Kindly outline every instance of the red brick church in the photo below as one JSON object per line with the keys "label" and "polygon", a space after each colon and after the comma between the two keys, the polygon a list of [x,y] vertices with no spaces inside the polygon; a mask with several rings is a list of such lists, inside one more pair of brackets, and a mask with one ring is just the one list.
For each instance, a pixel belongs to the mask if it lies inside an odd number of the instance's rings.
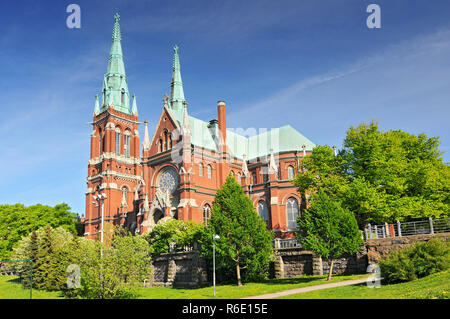
{"label": "red brick church", "polygon": [[[306,199],[299,194],[292,181],[302,159],[316,145],[289,125],[274,129],[254,131],[235,130],[227,127],[226,112],[227,107],[224,101],[217,102],[217,119],[205,121],[190,116],[188,104],[185,98],[181,76],[178,47],[174,46],[174,54],[170,95],[164,95],[162,108],[154,108],[154,112],[161,112],[158,122],[153,127],[153,135],[149,136],[149,123],[139,121],[136,96],[130,96],[122,51],[119,17],[116,13],[107,71],[104,77],[101,96],[96,96],[92,125],[90,157],[88,165],[87,189],[86,193],[85,236],[94,240],[101,233],[102,222],[123,226],[135,233],[143,233],[150,230],[161,218],[170,218],[207,224],[216,191],[231,172],[254,204],[255,209],[266,222],[268,228],[278,237],[291,237],[296,225],[295,219]],[[141,123],[145,125],[141,153],[138,127]],[[107,197],[99,201],[99,194],[103,194]]]}

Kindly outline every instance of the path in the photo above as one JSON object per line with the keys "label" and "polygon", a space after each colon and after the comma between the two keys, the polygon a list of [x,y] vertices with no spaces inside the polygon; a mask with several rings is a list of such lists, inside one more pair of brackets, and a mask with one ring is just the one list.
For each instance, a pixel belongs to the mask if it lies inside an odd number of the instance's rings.
{"label": "path", "polygon": [[348,280],[340,282],[312,286],[300,288],[293,289],[279,292],[261,295],[242,298],[243,299],[270,299],[284,296],[294,294],[306,292],[323,289],[338,287],[350,285],[354,285],[363,283],[367,282],[367,278],[363,278],[365,279]]}

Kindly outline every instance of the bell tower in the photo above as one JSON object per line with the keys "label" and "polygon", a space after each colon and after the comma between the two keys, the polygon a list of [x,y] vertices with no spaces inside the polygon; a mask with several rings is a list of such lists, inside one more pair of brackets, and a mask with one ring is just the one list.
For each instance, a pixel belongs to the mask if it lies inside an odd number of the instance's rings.
{"label": "bell tower", "polygon": [[[145,194],[138,194],[144,183],[140,158],[138,123],[138,112],[135,94],[130,98],[122,51],[120,25],[120,15],[115,13],[111,47],[106,74],[104,75],[101,98],[96,94],[92,125],[90,158],[88,164],[88,170],[86,198],[85,231],[85,236],[91,239],[98,239],[102,230],[102,215],[103,217],[103,224],[122,225],[134,231],[136,227],[136,217],[139,213],[139,204],[145,199]],[[97,200],[100,193],[106,195],[103,205],[99,205]]]}

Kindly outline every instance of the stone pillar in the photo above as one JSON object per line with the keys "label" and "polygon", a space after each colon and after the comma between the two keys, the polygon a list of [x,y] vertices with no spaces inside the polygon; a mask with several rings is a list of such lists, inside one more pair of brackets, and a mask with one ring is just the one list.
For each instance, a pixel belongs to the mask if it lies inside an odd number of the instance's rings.
{"label": "stone pillar", "polygon": [[176,264],[174,260],[173,259],[169,259],[168,263],[167,285],[168,286],[172,286],[175,279],[176,271]]}
{"label": "stone pillar", "polygon": [[282,256],[278,255],[277,254],[276,259],[274,265],[275,274],[275,278],[284,278],[284,265]]}
{"label": "stone pillar", "polygon": [[313,254],[312,257],[312,267],[313,275],[323,275],[323,266],[322,259],[321,257],[316,255],[317,254]]}

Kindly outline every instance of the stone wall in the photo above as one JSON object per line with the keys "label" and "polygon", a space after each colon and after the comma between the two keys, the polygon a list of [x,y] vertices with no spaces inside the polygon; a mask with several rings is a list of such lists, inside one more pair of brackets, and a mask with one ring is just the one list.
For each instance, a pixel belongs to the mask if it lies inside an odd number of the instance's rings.
{"label": "stone wall", "polygon": [[379,262],[381,258],[387,255],[392,251],[404,248],[418,241],[427,241],[433,238],[442,238],[447,241],[449,237],[450,233],[438,233],[436,234],[428,234],[408,236],[392,237],[388,238],[370,239],[366,241],[365,245],[367,252],[368,264],[375,264]]}
{"label": "stone wall", "polygon": [[[273,268],[275,272],[271,275],[276,278],[285,278],[306,275],[322,275],[328,273],[330,265],[330,261],[327,259],[323,259],[317,256],[313,252],[303,250],[297,247],[295,248],[286,248],[278,249],[276,254],[277,256]],[[333,267],[333,274],[346,274],[361,273],[365,272],[367,265],[367,257],[364,250],[353,256],[348,255],[335,259]]]}
{"label": "stone wall", "polygon": [[204,259],[200,257],[197,250],[191,250],[193,251],[178,252],[162,254],[153,258],[152,266],[153,270],[153,280],[152,284],[155,286],[167,286],[194,287],[204,285],[207,281],[207,272],[206,263]]}

